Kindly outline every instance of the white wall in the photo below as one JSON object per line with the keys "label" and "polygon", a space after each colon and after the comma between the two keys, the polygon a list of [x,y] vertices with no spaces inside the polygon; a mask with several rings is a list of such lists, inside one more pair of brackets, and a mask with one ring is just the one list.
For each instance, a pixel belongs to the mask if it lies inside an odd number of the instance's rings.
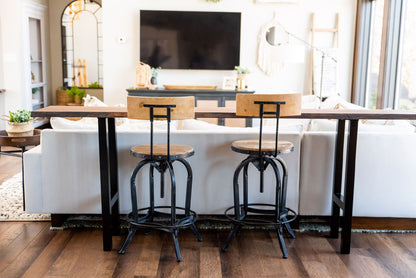
{"label": "white wall", "polygon": [[[121,1],[111,0],[103,0],[104,21],[104,101],[109,104],[125,103],[127,93],[124,89],[135,86],[135,68],[139,61],[139,9],[206,11],[229,11],[242,12],[240,64],[251,69],[250,86],[258,92],[280,92],[291,91],[306,92],[310,90],[307,83],[309,76],[309,50],[306,51],[305,64],[286,65],[278,76],[270,77],[264,74],[256,65],[257,49],[257,37],[262,26],[272,20],[275,11],[281,24],[290,32],[309,42],[311,13],[316,12],[316,27],[329,28],[335,26],[335,13],[340,12],[340,54],[338,59],[339,69],[339,93],[348,100],[350,96],[355,19],[356,0],[299,0],[299,4],[255,4],[253,0],[223,0],[218,3],[210,3],[203,0],[183,0],[179,1],[163,0],[125,0]],[[162,70],[158,79],[158,84],[187,84],[222,85],[223,77],[232,75],[234,71],[184,70]],[[316,44],[322,46],[329,38],[318,37]],[[127,43],[119,44],[116,39],[121,36],[127,37]],[[303,44],[292,38],[291,44]]]}
{"label": "white wall", "polygon": [[[10,110],[23,109],[21,108],[30,109],[30,101],[27,100],[27,95],[31,91],[25,91],[25,80],[28,78],[24,76],[24,64],[28,62],[29,57],[25,57],[24,52],[24,24],[28,23],[23,19],[24,6],[28,4],[43,5],[47,4],[47,0],[0,0],[0,50],[2,58],[0,60],[2,71],[0,69],[0,84],[6,91],[0,98],[0,113],[3,114]],[[4,123],[0,123],[0,129],[4,129]]]}
{"label": "white wall", "polygon": [[[0,15],[0,89],[4,89],[5,87],[4,80],[3,61],[3,56],[2,43],[3,39],[2,32],[2,18]],[[0,115],[4,115],[5,113],[5,95],[4,93],[0,93]],[[5,129],[5,123],[1,121],[0,122],[0,129]]]}
{"label": "white wall", "polygon": [[[2,81],[2,87],[7,91],[0,96],[2,102],[0,106],[1,114],[7,114],[7,111],[19,109],[23,107],[24,101],[21,94],[23,86],[23,61],[22,22],[21,1],[0,0],[0,18],[1,22],[0,27],[1,38],[0,42],[1,44],[0,51],[2,51],[2,66],[3,70]],[[0,120],[0,128],[5,130],[5,122]]]}

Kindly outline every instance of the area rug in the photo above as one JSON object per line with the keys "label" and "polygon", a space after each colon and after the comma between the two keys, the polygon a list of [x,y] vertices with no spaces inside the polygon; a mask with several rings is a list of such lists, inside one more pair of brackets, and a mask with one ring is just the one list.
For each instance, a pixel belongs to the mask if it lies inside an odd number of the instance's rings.
{"label": "area rug", "polygon": [[23,203],[22,180],[22,174],[18,173],[8,180],[4,182],[0,185],[0,221],[50,221],[50,214],[28,214],[23,211]]}

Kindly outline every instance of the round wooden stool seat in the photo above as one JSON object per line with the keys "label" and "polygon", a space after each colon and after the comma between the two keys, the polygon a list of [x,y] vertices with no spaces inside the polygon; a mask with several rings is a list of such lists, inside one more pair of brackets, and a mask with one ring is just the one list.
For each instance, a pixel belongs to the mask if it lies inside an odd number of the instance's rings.
{"label": "round wooden stool seat", "polygon": [[[186,145],[172,144],[170,146],[170,158],[173,159],[184,158],[192,156],[194,153],[194,149],[190,146]],[[137,145],[132,147],[130,151],[131,155],[141,158],[151,158],[150,144],[145,145]],[[162,160],[167,158],[167,144],[153,144],[153,158]]]}
{"label": "round wooden stool seat", "polygon": [[[259,149],[259,140],[255,139],[249,140],[240,140],[232,142],[231,147],[233,151],[246,154],[254,154],[258,153]],[[266,155],[273,155],[275,150],[275,140],[271,139],[263,139],[262,142],[262,153]],[[278,141],[278,154],[283,154],[292,152],[294,150],[294,146],[291,142],[285,141]]]}

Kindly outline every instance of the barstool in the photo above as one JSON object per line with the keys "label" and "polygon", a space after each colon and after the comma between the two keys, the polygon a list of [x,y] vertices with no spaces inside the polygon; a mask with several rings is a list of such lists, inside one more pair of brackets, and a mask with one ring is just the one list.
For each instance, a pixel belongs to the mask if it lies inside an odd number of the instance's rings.
{"label": "barstool", "polygon": [[[280,246],[284,258],[288,258],[283,236],[283,226],[294,239],[295,237],[289,223],[296,219],[296,213],[291,209],[286,207],[286,198],[288,171],[285,162],[277,155],[291,152],[295,149],[291,142],[282,141],[278,141],[279,116],[299,115],[301,110],[301,94],[257,94],[251,95],[241,94],[237,94],[236,103],[236,114],[240,116],[260,118],[260,126],[259,139],[234,141],[231,146],[232,150],[236,152],[250,155],[240,163],[235,171],[233,179],[234,206],[230,207],[225,210],[225,216],[233,222],[233,227],[222,250],[226,252],[234,237],[243,225],[258,226],[256,225],[273,226],[276,228]],[[275,204],[257,203],[248,203],[248,168],[251,163],[260,173],[260,192],[264,193],[264,173],[268,166],[272,167],[276,181],[275,194]],[[263,117],[273,117],[276,119],[275,133],[275,139],[263,139]],[[243,203],[240,205],[239,183],[238,178],[243,169]],[[234,209],[234,215],[229,214]]]}
{"label": "barstool", "polygon": [[[123,254],[139,227],[148,229],[153,228],[165,231],[171,233],[173,238],[177,260],[181,262],[181,258],[178,241],[178,233],[180,228],[190,227],[192,231],[200,242],[202,240],[194,223],[197,219],[197,214],[190,209],[191,202],[192,180],[192,170],[190,164],[184,159],[193,155],[195,150],[190,146],[184,145],[170,144],[170,124],[171,120],[180,120],[194,118],[194,97],[141,97],[129,96],[127,101],[128,107],[128,118],[133,119],[150,120],[150,144],[144,145],[137,145],[131,148],[130,154],[134,156],[142,159],[134,170],[131,176],[131,192],[132,212],[129,216],[129,233],[119,253]],[[139,171],[149,163],[150,206],[138,209],[136,190],[136,177]],[[180,207],[176,206],[176,182],[173,163],[177,161],[184,165],[187,172],[186,194],[184,207]],[[170,174],[171,186],[171,206],[155,206],[154,195],[154,172],[155,168],[160,174],[160,197],[164,199],[164,184],[165,182],[164,175],[166,171]],[[167,144],[154,144],[153,140],[154,134],[153,123],[154,119],[167,119]],[[158,209],[170,209],[170,214],[155,210]],[[177,215],[177,210],[183,211],[185,216],[181,217]],[[147,211],[145,215],[139,217],[139,213]],[[163,217],[168,218],[167,222]]]}

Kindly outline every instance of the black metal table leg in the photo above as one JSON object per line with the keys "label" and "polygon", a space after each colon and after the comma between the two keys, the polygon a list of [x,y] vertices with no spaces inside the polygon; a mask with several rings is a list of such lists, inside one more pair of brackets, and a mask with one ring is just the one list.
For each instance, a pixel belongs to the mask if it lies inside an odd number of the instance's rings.
{"label": "black metal table leg", "polygon": [[330,238],[338,238],[340,222],[340,208],[336,200],[341,198],[341,191],[343,172],[343,162],[344,144],[345,124],[345,120],[338,120],[338,124],[337,131],[335,151],[334,164],[334,171],[332,197],[332,206],[331,223]]}
{"label": "black metal table leg", "polygon": [[22,169],[22,189],[23,197],[22,195],[23,207],[23,211],[25,211],[25,193],[24,176],[24,162],[23,157],[25,150],[26,152],[26,147],[24,146],[22,147],[21,148],[21,159],[22,157],[21,161],[22,167],[21,165]]}
{"label": "black metal table leg", "polygon": [[[218,107],[225,107],[225,97],[219,97],[218,102]],[[218,118],[218,125],[224,126],[225,124],[225,119],[223,118]]]}
{"label": "black metal table leg", "polygon": [[101,194],[101,198],[103,226],[103,251],[112,251],[112,219],[110,209],[110,198],[109,175],[109,152],[107,142],[107,131],[106,118],[98,118],[98,125],[99,147],[100,169]]}
{"label": "black metal table leg", "polygon": [[357,138],[358,132],[358,120],[350,120],[349,134],[348,147],[347,157],[346,174],[345,186],[344,191],[344,224],[342,228],[341,239],[341,254],[349,254],[350,252],[351,234],[352,224],[353,202],[354,192],[356,157]]}
{"label": "black metal table leg", "polygon": [[119,203],[119,198],[118,175],[118,170],[117,147],[116,139],[115,122],[115,118],[108,118],[108,128],[109,150],[109,155],[110,177],[110,186],[111,198],[110,203],[112,231],[112,235],[120,235],[120,226]]}

